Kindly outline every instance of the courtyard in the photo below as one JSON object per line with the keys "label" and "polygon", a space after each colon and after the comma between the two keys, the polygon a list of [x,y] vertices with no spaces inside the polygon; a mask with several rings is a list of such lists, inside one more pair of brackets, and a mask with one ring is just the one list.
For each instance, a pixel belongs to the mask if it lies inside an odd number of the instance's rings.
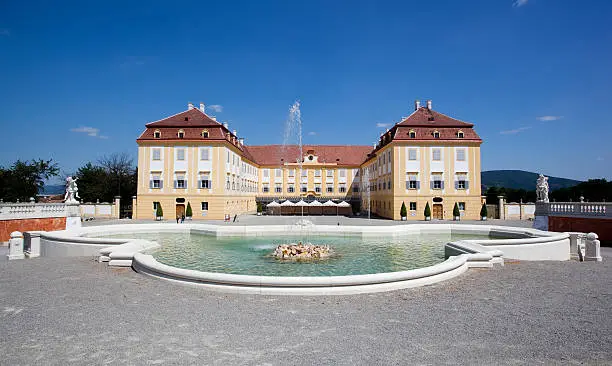
{"label": "courtyard", "polygon": [[[308,364],[580,364],[609,363],[612,359],[612,321],[606,312],[612,307],[612,249],[602,248],[603,262],[540,262],[506,261],[506,266],[489,269],[471,269],[463,275],[431,286],[365,295],[303,297],[224,294],[147,277],[127,268],[113,268],[89,258],[44,258],[0,262],[0,299],[3,364]],[[364,225],[374,220],[328,217],[319,217],[317,224]],[[284,218],[245,216],[230,225],[281,223]],[[93,224],[132,222],[128,220],[87,222]],[[525,222],[506,222],[512,225],[530,225]],[[385,220],[377,223],[401,224]]]}

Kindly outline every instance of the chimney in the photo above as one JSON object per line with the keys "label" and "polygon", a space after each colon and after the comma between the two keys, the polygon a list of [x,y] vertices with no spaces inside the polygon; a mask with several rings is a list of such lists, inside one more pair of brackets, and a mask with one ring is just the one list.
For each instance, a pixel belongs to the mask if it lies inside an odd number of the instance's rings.
{"label": "chimney", "polygon": [[229,130],[229,124],[226,122],[224,122],[223,125],[225,128],[225,129]]}
{"label": "chimney", "polygon": [[427,109],[431,110],[432,108],[432,100],[427,100]]}
{"label": "chimney", "polygon": [[200,103],[200,110],[203,114],[205,111],[205,105],[204,103]]}
{"label": "chimney", "polygon": [[420,102],[419,100],[415,100],[415,111],[419,109],[420,107]]}
{"label": "chimney", "polygon": [[234,136],[237,136],[237,131],[235,128],[232,132]]}
{"label": "chimney", "polygon": [[217,121],[216,116],[212,116],[210,117],[213,121]]}
{"label": "chimney", "polygon": [[239,141],[240,145],[244,145],[244,141],[245,139],[244,138],[240,138]]}
{"label": "chimney", "polygon": [[190,101],[188,104],[188,110],[190,110],[194,108],[194,106]]}

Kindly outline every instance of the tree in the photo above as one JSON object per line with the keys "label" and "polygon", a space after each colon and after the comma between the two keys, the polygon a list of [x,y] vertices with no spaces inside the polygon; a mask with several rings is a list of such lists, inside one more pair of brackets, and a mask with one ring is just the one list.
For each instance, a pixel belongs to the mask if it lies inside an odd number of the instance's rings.
{"label": "tree", "polygon": [[134,173],[133,159],[126,153],[112,153],[112,154],[104,156],[98,160],[98,165],[105,169],[111,182],[108,182],[114,187],[114,194],[121,196],[122,194],[122,186],[129,181],[129,177]]}
{"label": "tree", "polygon": [[400,211],[400,215],[403,219],[403,217],[407,217],[407,211],[406,206],[404,202],[402,202],[402,205]]}
{"label": "tree", "polygon": [[260,213],[264,210],[263,209],[261,202],[258,202],[256,203],[257,207],[257,212]]}
{"label": "tree", "polygon": [[77,170],[76,177],[78,178],[79,190],[79,194],[83,201],[88,202],[95,202],[99,200],[103,202],[111,202],[113,198],[112,188],[108,183],[108,174],[101,166],[94,166],[90,161],[87,164]]}
{"label": "tree", "polygon": [[431,210],[428,202],[427,202],[424,210],[424,214],[425,218],[431,217]]}
{"label": "tree", "polygon": [[456,202],[453,209],[453,216],[456,217],[460,217],[460,212],[459,207],[457,202]]}
{"label": "tree", "polygon": [[487,207],[486,203],[483,203],[483,204],[480,211],[480,218],[487,217],[488,214]]}
{"label": "tree", "polygon": [[43,189],[45,180],[58,176],[59,172],[58,166],[52,159],[46,160],[39,159],[39,160],[24,161],[18,160],[8,169],[0,168],[0,197],[7,201],[15,201],[18,199],[22,201],[27,201],[31,197],[35,197]]}
{"label": "tree", "polygon": [[157,205],[156,214],[156,218],[157,218],[161,219],[163,216],[163,210],[161,204],[162,203],[158,203]]}
{"label": "tree", "polygon": [[186,208],[185,216],[188,217],[192,217],[193,215],[192,210],[192,208],[189,201]]}

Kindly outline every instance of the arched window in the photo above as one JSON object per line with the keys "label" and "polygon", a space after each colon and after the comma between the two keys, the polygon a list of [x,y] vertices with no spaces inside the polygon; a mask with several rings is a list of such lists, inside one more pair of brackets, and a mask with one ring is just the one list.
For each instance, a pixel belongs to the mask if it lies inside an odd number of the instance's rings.
{"label": "arched window", "polygon": [[459,132],[458,130],[457,137],[460,138],[464,138],[464,132],[460,130]]}
{"label": "arched window", "polygon": [[159,130],[155,130],[154,133],[154,138],[158,139],[161,138],[161,131]]}
{"label": "arched window", "polygon": [[409,133],[409,137],[413,139],[416,138],[416,132],[414,130],[410,130]]}
{"label": "arched window", "polygon": [[177,134],[178,138],[184,138],[185,133],[184,130],[180,129]]}
{"label": "arched window", "polygon": [[433,137],[437,139],[440,138],[440,134],[437,130],[433,132]]}
{"label": "arched window", "polygon": [[201,133],[201,136],[204,138],[208,138],[209,136],[209,132],[207,130],[203,130]]}

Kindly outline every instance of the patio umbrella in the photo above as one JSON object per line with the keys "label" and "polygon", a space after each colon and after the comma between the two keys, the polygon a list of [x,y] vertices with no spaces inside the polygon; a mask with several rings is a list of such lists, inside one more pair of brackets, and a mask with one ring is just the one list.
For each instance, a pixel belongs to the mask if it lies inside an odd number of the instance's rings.
{"label": "patio umbrella", "polygon": [[348,203],[344,201],[340,202],[337,206],[337,217],[338,215],[338,207],[350,207],[352,206]]}
{"label": "patio umbrella", "polygon": [[320,207],[321,209],[321,215],[322,213],[322,208],[323,204],[319,201],[315,201],[317,200],[313,201],[309,203],[309,207]]}
{"label": "patio umbrella", "polygon": [[309,204],[302,199],[299,200],[301,201],[298,201],[295,205],[299,207],[302,207],[302,216],[303,214],[303,207],[307,207],[308,205]]}
{"label": "patio umbrella", "polygon": [[[281,206],[278,202],[274,201],[273,201],[266,206],[268,207],[272,207],[272,208],[276,207],[280,207]],[[282,211],[280,214],[282,215]]]}
{"label": "patio umbrella", "polygon": [[336,207],[337,209],[337,204],[330,200],[327,201],[321,205],[324,207]]}
{"label": "patio umbrella", "polygon": [[282,207],[293,207],[296,205],[289,200],[286,200],[280,204],[281,209],[280,209],[281,211],[281,215],[282,213]]}

